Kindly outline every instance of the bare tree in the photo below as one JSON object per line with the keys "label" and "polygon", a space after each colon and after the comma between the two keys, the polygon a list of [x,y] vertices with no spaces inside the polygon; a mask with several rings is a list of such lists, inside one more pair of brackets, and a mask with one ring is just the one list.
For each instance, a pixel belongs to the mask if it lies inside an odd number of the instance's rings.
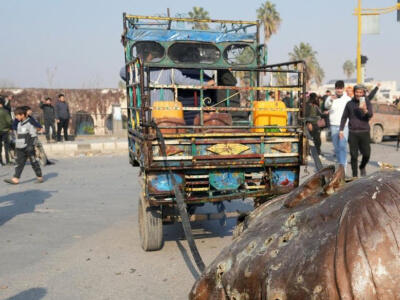
{"label": "bare tree", "polygon": [[47,67],[46,69],[46,73],[47,81],[49,88],[53,88],[54,86],[54,80],[58,67],[56,66],[52,67]]}
{"label": "bare tree", "polygon": [[4,78],[0,78],[0,88],[6,88],[4,89],[11,88],[16,88],[16,87],[15,83],[10,80]]}

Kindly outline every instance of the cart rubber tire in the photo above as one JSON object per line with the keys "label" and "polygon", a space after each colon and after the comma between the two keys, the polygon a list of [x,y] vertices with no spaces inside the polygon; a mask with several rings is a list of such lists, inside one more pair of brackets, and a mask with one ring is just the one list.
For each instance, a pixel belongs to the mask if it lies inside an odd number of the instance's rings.
{"label": "cart rubber tire", "polygon": [[139,202],[138,212],[139,216],[138,218],[139,222],[139,232],[141,244],[143,250],[148,251],[153,251],[160,250],[163,245],[163,231],[162,216],[162,212],[160,207],[154,207],[146,205],[144,201],[143,197],[140,197]]}
{"label": "cart rubber tire", "polygon": [[379,125],[375,125],[373,126],[372,141],[373,143],[378,144],[382,142],[383,138],[383,128]]}

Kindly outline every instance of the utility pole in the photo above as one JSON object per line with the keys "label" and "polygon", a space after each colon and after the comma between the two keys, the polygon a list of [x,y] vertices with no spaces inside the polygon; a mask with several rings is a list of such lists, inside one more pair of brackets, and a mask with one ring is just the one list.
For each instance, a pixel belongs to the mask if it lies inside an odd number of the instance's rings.
{"label": "utility pole", "polygon": [[358,7],[357,11],[358,23],[358,29],[357,48],[357,83],[360,84],[361,82],[362,77],[361,70],[361,47],[362,27],[362,5],[361,0],[358,0]]}
{"label": "utility pole", "polygon": [[397,19],[400,23],[400,0],[397,0],[397,4],[395,6],[383,8],[367,9],[362,9],[362,5],[361,0],[358,0],[358,6],[355,11],[354,15],[356,15],[358,19],[357,45],[357,83],[362,83],[362,73],[361,54],[361,50],[362,28],[362,16],[380,15],[389,13],[397,11]]}

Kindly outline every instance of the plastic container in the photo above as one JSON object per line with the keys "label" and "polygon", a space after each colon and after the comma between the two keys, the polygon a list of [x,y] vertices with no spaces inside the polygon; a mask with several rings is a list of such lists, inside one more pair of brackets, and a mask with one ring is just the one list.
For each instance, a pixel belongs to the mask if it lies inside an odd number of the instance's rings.
{"label": "plastic container", "polygon": [[167,119],[165,118],[182,119],[183,121],[184,117],[183,116],[182,103],[177,101],[155,101],[152,107],[161,108],[171,108],[170,110],[158,109],[160,110],[154,109],[153,108],[152,115],[153,119]]}
{"label": "plastic container", "polygon": [[[287,126],[287,114],[286,107],[283,101],[254,101],[252,106],[256,109],[253,113],[253,122],[254,126]],[[271,129],[267,128],[254,128],[252,132],[271,132]],[[285,132],[287,129],[279,129],[273,131],[281,132]]]}

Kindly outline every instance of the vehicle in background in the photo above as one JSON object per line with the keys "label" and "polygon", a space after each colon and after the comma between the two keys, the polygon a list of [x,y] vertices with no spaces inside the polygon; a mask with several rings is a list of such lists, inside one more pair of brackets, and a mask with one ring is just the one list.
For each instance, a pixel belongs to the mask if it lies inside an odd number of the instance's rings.
{"label": "vehicle in background", "polygon": [[387,136],[393,137],[399,135],[400,131],[400,111],[395,105],[389,104],[372,103],[373,112],[373,116],[370,121],[371,133],[371,139],[373,143],[381,143],[384,137]]}

